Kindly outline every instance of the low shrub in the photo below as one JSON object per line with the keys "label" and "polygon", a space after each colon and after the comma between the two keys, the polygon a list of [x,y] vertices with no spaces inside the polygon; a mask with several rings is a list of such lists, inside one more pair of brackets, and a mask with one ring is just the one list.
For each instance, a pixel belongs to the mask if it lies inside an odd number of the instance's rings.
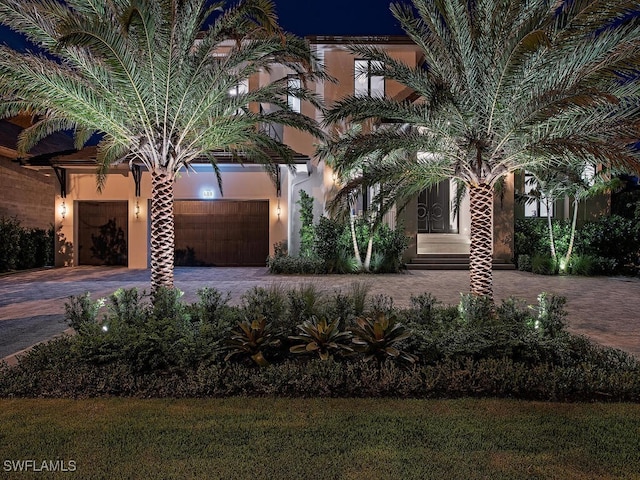
{"label": "low shrub", "polygon": [[533,273],[545,275],[554,275],[558,273],[558,266],[556,261],[548,254],[537,254],[532,257],[531,262],[531,270]]}
{"label": "low shrub", "polygon": [[281,257],[270,257],[267,261],[267,266],[271,274],[316,274],[325,273],[325,265],[323,261],[315,257],[279,256]]}
{"label": "low shrub", "polygon": [[178,291],[157,291],[155,307],[149,301],[149,297],[132,289],[120,289],[107,299],[94,300],[87,294],[68,300],[65,317],[78,334],[40,345],[21,357],[17,366],[0,365],[0,396],[80,397],[106,395],[142,396],[225,396],[229,395],[449,397],[464,396],[507,396],[553,400],[579,400],[602,399],[640,401],[640,361],[619,350],[597,346],[584,337],[573,335],[566,330],[565,298],[541,293],[535,306],[510,298],[495,307],[481,298],[463,295],[458,306],[443,305],[427,293],[412,298],[410,308],[395,308],[389,296],[368,297],[368,285],[358,281],[345,292],[322,293],[307,284],[288,292],[277,284],[248,290],[239,306],[228,305],[228,297],[213,289],[201,289],[196,302],[185,305]]}
{"label": "low shrub", "polygon": [[286,292],[280,284],[274,283],[267,287],[253,287],[242,295],[241,300],[241,304],[246,316],[250,318],[264,317],[268,319],[277,326],[283,324],[288,313]]}
{"label": "low shrub", "polygon": [[531,256],[528,254],[520,254],[517,258],[517,267],[519,271],[526,271],[530,272],[532,269],[532,265]]}
{"label": "low shrub", "polygon": [[[270,273],[281,274],[350,273],[357,273],[361,270],[354,253],[353,242],[349,224],[324,217],[321,217],[317,225],[304,227],[300,232],[303,236],[300,256],[289,256],[281,249],[274,249],[274,256],[268,258],[267,263]],[[372,255],[370,265],[370,273],[396,273],[403,267],[402,260],[402,255],[408,244],[408,239],[404,234],[402,226],[392,229],[383,223],[376,228],[373,238]],[[364,218],[357,218],[355,223],[356,237],[362,257],[366,251],[371,227]]]}
{"label": "low shrub", "polygon": [[[569,266],[569,272],[578,275],[588,275],[637,274],[640,263],[640,227],[636,219],[613,214],[600,217],[596,221],[587,222],[576,230],[574,253]],[[520,219],[515,221],[514,255],[520,270],[543,274],[557,274],[557,269],[550,259],[550,244],[546,219]],[[563,255],[567,252],[570,235],[570,226],[568,222],[553,219],[552,226],[558,254]]]}
{"label": "low shrub", "polygon": [[590,255],[574,255],[571,259],[568,267],[569,273],[574,275],[589,276],[594,274],[597,270],[597,259]]}
{"label": "low shrub", "polygon": [[53,227],[47,230],[34,228],[26,228],[21,226],[17,218],[0,217],[0,241],[4,247],[0,252],[0,272],[27,269],[53,265],[54,255],[54,238]]}
{"label": "low shrub", "polygon": [[[607,368],[591,363],[563,366],[548,364],[529,365],[509,359],[483,359],[445,360],[436,364],[401,367],[391,361],[380,364],[359,360],[347,363],[333,360],[288,361],[258,369],[249,369],[239,364],[224,366],[217,364],[202,366],[188,372],[135,372],[123,361],[101,366],[72,361],[60,361],[60,350],[68,349],[69,338],[56,341],[34,351],[30,358],[13,367],[0,366],[0,395],[13,397],[78,398],[105,396],[183,398],[187,397],[272,396],[289,397],[404,398],[509,397],[533,400],[568,401],[640,401],[640,377],[637,366]],[[44,357],[53,357],[56,361],[45,362]]]}
{"label": "low shrub", "polygon": [[287,326],[290,328],[298,325],[303,322],[321,314],[323,309],[323,303],[324,297],[315,285],[311,283],[305,283],[287,291],[287,295],[289,316],[289,322]]}
{"label": "low shrub", "polygon": [[602,216],[596,221],[587,223],[580,229],[576,249],[580,253],[616,261],[598,265],[601,268],[610,268],[610,270],[602,272],[607,274],[634,273],[640,264],[640,228],[634,219],[624,218],[617,215]]}
{"label": "low shrub", "polygon": [[482,326],[494,323],[495,318],[492,300],[488,297],[471,294],[461,294],[461,299],[458,308],[460,318],[463,324],[475,326]]}
{"label": "low shrub", "polygon": [[[522,255],[529,255],[531,258],[538,254],[550,255],[551,250],[547,219],[545,218],[526,218],[515,220],[514,247],[514,255],[517,259]],[[552,226],[557,252],[566,252],[568,248],[570,237],[571,224],[569,221],[553,219]]]}
{"label": "low shrub", "polygon": [[[188,368],[200,363],[214,360],[220,355],[222,342],[232,320],[238,316],[226,306],[226,301],[212,289],[200,292],[200,300],[189,307],[181,301],[181,291],[161,289],[156,292],[155,303],[151,304],[148,296],[141,294],[135,289],[119,289],[107,299],[91,300],[88,293],[78,297],[71,297],[65,307],[65,317],[67,322],[75,331],[73,350],[78,357],[89,363],[100,364],[123,361],[130,365],[134,371],[144,372],[175,368]],[[210,308],[215,301],[218,311],[211,312]],[[219,314],[223,309],[227,312],[224,318]],[[104,306],[107,310],[98,315]]]}

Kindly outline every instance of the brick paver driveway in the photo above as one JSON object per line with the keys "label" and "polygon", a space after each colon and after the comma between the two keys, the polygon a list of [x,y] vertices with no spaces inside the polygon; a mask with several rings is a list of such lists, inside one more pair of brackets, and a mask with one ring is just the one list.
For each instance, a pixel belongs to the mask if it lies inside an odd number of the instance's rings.
{"label": "brick paver driveway", "polygon": [[[61,332],[67,328],[63,321],[64,303],[69,296],[89,291],[94,299],[105,296],[120,287],[134,287],[149,291],[149,271],[99,267],[75,267],[18,273],[0,277],[0,358],[10,355]],[[543,291],[566,296],[569,328],[573,332],[587,335],[602,344],[617,347],[640,356],[640,278],[604,277],[540,276],[518,271],[495,271],[494,276],[494,288],[497,301],[513,295],[535,305],[537,295]],[[398,306],[409,305],[411,295],[428,292],[445,303],[456,304],[461,292],[468,292],[468,271],[416,271],[395,275],[374,275],[280,276],[269,275],[265,268],[175,268],[175,285],[185,292],[185,299],[189,301],[196,299],[196,291],[203,286],[212,286],[223,292],[229,292],[234,303],[239,303],[241,294],[254,286],[276,283],[291,287],[305,283],[313,283],[323,290],[346,289],[354,282],[369,283],[371,295],[382,294],[390,295]]]}

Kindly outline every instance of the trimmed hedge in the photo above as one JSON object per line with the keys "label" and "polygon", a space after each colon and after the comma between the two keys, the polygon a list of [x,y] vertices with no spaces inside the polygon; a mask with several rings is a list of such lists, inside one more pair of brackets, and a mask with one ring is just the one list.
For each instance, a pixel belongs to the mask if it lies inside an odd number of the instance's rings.
{"label": "trimmed hedge", "polygon": [[54,235],[53,228],[48,230],[22,227],[18,219],[0,217],[0,243],[3,247],[0,251],[0,272],[28,269],[53,265],[54,257]]}
{"label": "trimmed hedge", "polygon": [[304,362],[290,360],[259,369],[232,363],[205,365],[189,370],[172,370],[138,373],[127,363],[120,361],[104,365],[93,365],[69,355],[73,339],[61,338],[38,347],[15,367],[0,366],[0,394],[4,397],[78,398],[113,396],[149,398],[154,397],[184,398],[189,397],[266,396],[294,397],[427,398],[482,397],[512,397],[533,400],[572,401],[640,401],[640,376],[637,368],[621,368],[582,363],[571,366],[560,366],[547,363],[533,366],[506,358],[445,360],[432,365],[417,365],[407,368],[388,362],[381,364],[361,361],[349,362],[312,360]]}

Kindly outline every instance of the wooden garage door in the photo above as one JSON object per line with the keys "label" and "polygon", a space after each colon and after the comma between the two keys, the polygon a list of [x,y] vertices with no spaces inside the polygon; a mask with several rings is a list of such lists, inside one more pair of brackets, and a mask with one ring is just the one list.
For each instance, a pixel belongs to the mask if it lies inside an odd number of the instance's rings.
{"label": "wooden garage door", "polygon": [[195,266],[264,266],[269,252],[269,201],[246,201],[216,200],[214,201],[176,201],[174,205],[175,227],[176,265]]}
{"label": "wooden garage door", "polygon": [[78,211],[78,240],[77,244],[78,252],[78,264],[83,265],[127,265],[128,213],[128,202],[122,201],[98,202],[82,201],[77,203]]}

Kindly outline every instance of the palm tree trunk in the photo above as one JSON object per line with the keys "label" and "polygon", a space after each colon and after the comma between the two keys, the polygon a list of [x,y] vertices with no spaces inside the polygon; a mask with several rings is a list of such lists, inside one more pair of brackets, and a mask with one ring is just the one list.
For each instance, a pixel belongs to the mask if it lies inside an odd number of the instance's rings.
{"label": "palm tree trunk", "polygon": [[373,232],[370,232],[366,254],[363,266],[364,271],[369,272],[370,270],[370,266],[372,254],[373,234]]}
{"label": "palm tree trunk", "polygon": [[355,257],[356,259],[358,269],[361,270],[362,268],[362,261],[357,241],[357,238],[355,228],[355,216],[352,210],[350,208],[350,227]]}
{"label": "palm tree trunk", "polygon": [[545,201],[547,212],[547,220],[549,236],[550,245],[551,253],[554,263],[557,263],[557,255],[555,245],[555,240],[553,232],[552,217],[548,199],[545,199]]}
{"label": "palm tree trunk", "polygon": [[470,290],[472,294],[479,296],[485,296],[493,300],[492,266],[493,236],[493,189],[490,184],[469,185],[470,195],[471,225],[470,264]]}
{"label": "palm tree trunk", "polygon": [[575,238],[576,224],[578,212],[578,200],[574,198],[574,207],[572,223],[571,230],[570,240],[567,252],[565,258],[564,267],[565,271],[569,266],[570,261]]}
{"label": "palm tree trunk", "polygon": [[173,212],[174,190],[174,179],[172,174],[166,171],[155,171],[151,172],[152,180],[151,229],[151,290],[152,296],[160,287],[173,288],[174,274],[174,219]]}

